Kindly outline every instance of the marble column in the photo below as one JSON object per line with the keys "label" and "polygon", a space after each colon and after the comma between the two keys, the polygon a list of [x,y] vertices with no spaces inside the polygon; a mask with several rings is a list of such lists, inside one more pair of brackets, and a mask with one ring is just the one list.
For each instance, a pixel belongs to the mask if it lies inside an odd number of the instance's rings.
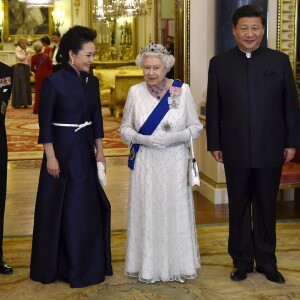
{"label": "marble column", "polygon": [[[219,54],[235,46],[236,44],[232,32],[232,16],[235,10],[239,7],[245,5],[257,5],[262,7],[265,14],[267,17],[268,5],[268,0],[232,0],[228,1],[220,0],[216,0],[216,41],[215,45],[216,45],[215,53]],[[261,45],[267,46],[267,23],[264,38]]]}

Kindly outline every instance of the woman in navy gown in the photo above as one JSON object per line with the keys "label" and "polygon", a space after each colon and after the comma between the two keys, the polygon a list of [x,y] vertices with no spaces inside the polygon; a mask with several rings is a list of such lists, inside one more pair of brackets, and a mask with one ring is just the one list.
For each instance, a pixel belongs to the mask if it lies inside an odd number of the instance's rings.
{"label": "woman in navy gown", "polygon": [[112,274],[110,243],[110,204],[98,180],[97,173],[97,162],[101,162],[106,165],[103,151],[102,140],[104,135],[99,90],[99,82],[96,77],[88,73],[94,58],[95,48],[93,41],[96,37],[96,31],[80,26],[73,26],[63,37],[60,44],[60,48],[63,57],[67,63],[60,71],[50,75],[44,80],[41,92],[39,116],[39,124],[40,128],[39,141],[44,147],[44,155],[42,163],[37,194],[34,224],[30,275],[31,279],[44,283],[49,283],[59,280],[67,282],[74,288],[97,284],[104,281],[106,276]]}

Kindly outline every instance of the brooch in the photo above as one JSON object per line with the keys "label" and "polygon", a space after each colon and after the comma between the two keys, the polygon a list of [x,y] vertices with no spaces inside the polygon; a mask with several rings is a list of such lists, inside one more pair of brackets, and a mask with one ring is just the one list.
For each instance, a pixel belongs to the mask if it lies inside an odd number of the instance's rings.
{"label": "brooch", "polygon": [[163,122],[161,126],[162,126],[163,130],[166,131],[166,132],[171,130],[171,124],[170,124],[167,122]]}

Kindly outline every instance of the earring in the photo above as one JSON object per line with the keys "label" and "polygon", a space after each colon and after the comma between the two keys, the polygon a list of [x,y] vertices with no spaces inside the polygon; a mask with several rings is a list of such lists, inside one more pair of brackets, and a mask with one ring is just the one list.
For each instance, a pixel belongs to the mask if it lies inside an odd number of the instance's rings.
{"label": "earring", "polygon": [[76,64],[75,63],[74,59],[71,60],[72,65]]}

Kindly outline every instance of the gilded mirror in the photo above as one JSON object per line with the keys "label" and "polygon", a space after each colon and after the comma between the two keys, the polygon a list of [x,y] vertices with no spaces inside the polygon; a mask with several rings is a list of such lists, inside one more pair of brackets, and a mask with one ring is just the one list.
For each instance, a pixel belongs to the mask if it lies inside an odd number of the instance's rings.
{"label": "gilded mirror", "polygon": [[[134,64],[134,60],[136,55],[137,43],[136,31],[137,22],[135,17],[112,17],[103,21],[95,21],[94,14],[95,10],[95,6],[98,2],[94,0],[89,0],[88,4],[89,10],[89,26],[97,31],[97,40],[95,41],[96,49],[95,65],[98,61],[103,68],[109,64],[102,65],[103,63],[110,62],[114,65],[111,66],[125,65],[129,63]],[[103,0],[103,4],[107,6],[111,5],[111,0]]]}
{"label": "gilded mirror", "polygon": [[156,27],[155,30],[155,41],[164,45],[168,45],[171,43],[171,51],[175,57],[176,61],[174,68],[174,78],[180,79],[184,82],[189,83],[190,76],[189,61],[189,46],[190,24],[190,0],[156,0],[154,8],[155,12]]}

